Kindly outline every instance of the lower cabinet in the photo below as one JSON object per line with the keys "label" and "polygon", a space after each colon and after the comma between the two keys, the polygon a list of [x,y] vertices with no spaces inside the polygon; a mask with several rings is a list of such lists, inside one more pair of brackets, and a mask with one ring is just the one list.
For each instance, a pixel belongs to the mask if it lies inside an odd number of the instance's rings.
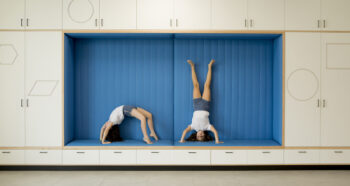
{"label": "lower cabinet", "polygon": [[103,165],[135,165],[136,163],[136,150],[100,150],[100,164]]}
{"label": "lower cabinet", "polygon": [[144,165],[169,165],[173,164],[173,155],[172,150],[137,150],[137,164]]}
{"label": "lower cabinet", "polygon": [[296,150],[292,149],[294,150],[285,150],[284,153],[284,160],[285,164],[318,164],[320,161],[320,151],[318,150],[310,150],[300,149]]}
{"label": "lower cabinet", "polygon": [[177,165],[211,165],[210,150],[174,150],[173,153],[173,163]]}
{"label": "lower cabinet", "polygon": [[262,165],[266,164],[270,165],[279,164],[284,164],[283,156],[284,150],[247,150],[247,156],[248,164],[257,165]]}
{"label": "lower cabinet", "polygon": [[25,163],[29,165],[58,165],[62,164],[62,151],[60,150],[26,150],[25,153]]}
{"label": "lower cabinet", "polygon": [[350,164],[350,150],[346,150],[338,149],[336,150],[332,149],[334,150],[321,150],[320,155],[320,163],[323,164]]}
{"label": "lower cabinet", "polygon": [[63,150],[63,164],[66,165],[98,165],[99,163],[99,150]]}
{"label": "lower cabinet", "polygon": [[245,150],[212,150],[211,153],[211,164],[216,165],[242,165],[247,164],[247,151]]}
{"label": "lower cabinet", "polygon": [[23,150],[0,150],[0,165],[21,165],[25,164],[25,151]]}

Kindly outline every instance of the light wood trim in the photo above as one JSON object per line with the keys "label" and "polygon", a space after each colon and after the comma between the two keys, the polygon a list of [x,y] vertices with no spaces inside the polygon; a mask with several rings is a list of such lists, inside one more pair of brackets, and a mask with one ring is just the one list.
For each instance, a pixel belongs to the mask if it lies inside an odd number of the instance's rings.
{"label": "light wood trim", "polygon": [[349,146],[345,147],[347,146],[331,146],[327,147],[323,146],[316,147],[318,146],[312,147],[304,147],[301,146],[297,147],[285,147],[284,149],[288,150],[289,149],[311,149],[320,150],[331,149],[329,150],[335,149],[333,150],[338,149],[350,149],[350,147]]}
{"label": "light wood trim", "polygon": [[62,150],[62,147],[33,147],[27,146],[29,147],[0,147],[0,150]]}
{"label": "light wood trim", "polygon": [[159,30],[150,30],[152,29],[140,30],[133,29],[131,30],[63,30],[64,33],[244,33],[259,34],[263,33],[270,34],[280,34],[284,33],[284,31],[272,30],[273,31],[266,30],[262,31],[250,30]]}
{"label": "light wood trim", "polygon": [[63,30],[61,29],[0,29],[0,31],[24,31],[22,32],[31,31],[43,31],[48,32],[53,31],[57,31],[61,32]]}
{"label": "light wood trim", "polygon": [[64,145],[64,128],[65,130],[64,126],[65,120],[64,113],[65,103],[64,105],[65,101],[64,86],[65,79],[64,72],[65,67],[64,56],[64,45],[65,47],[64,40],[64,34],[65,33],[61,32],[62,36],[62,57],[61,55],[62,61],[62,141],[61,146],[63,149]]}

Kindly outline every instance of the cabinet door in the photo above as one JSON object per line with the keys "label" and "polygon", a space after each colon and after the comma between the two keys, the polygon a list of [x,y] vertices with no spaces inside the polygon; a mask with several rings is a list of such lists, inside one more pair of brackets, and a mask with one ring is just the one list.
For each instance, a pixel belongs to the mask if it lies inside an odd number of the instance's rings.
{"label": "cabinet door", "polygon": [[24,138],[25,134],[24,129],[24,63],[24,32],[0,32],[0,88],[1,86],[0,96],[0,146],[24,146]]}
{"label": "cabinet door", "polygon": [[322,146],[350,146],[350,137],[349,133],[350,129],[350,108],[349,110],[350,102],[350,82],[349,84],[350,76],[350,34],[336,34],[332,33],[326,34],[325,32],[322,36],[322,89],[321,93],[324,101],[321,117],[321,136]]}
{"label": "cabinet door", "polygon": [[63,0],[63,29],[99,29],[99,0]]}
{"label": "cabinet door", "polygon": [[173,19],[173,0],[137,0],[137,28],[140,29],[170,29],[174,27],[175,23]]}
{"label": "cabinet door", "polygon": [[26,117],[26,146],[61,146],[62,142],[62,49],[62,32],[26,32],[26,74],[25,91],[27,100]]}
{"label": "cabinet door", "polygon": [[174,3],[175,26],[176,29],[210,29],[211,25],[211,0],[175,0]]}
{"label": "cabinet door", "polygon": [[248,0],[248,11],[249,23],[250,29],[257,30],[283,30],[284,28],[284,0]]}
{"label": "cabinet door", "polygon": [[285,81],[285,132],[286,146],[320,146],[320,78],[321,56],[321,37],[320,33],[298,33],[286,33],[285,48],[286,46]]}
{"label": "cabinet door", "polygon": [[101,18],[100,27],[102,29],[136,29],[136,0],[100,0],[100,20]]}
{"label": "cabinet door", "polygon": [[322,17],[325,21],[325,24],[323,25],[325,30],[350,30],[350,13],[349,9],[350,5],[350,1],[348,0],[321,0],[321,13]]}
{"label": "cabinet door", "polygon": [[62,1],[60,0],[26,0],[26,25],[27,29],[61,29],[62,27]]}
{"label": "cabinet door", "polygon": [[317,30],[321,28],[322,24],[320,16],[320,11],[321,7],[320,0],[286,0],[285,3],[286,3],[285,8],[285,21],[286,21],[285,25],[285,29],[288,30]]}
{"label": "cabinet door", "polygon": [[212,29],[220,29],[239,30],[246,29],[248,28],[247,11],[247,0],[212,0],[212,6],[211,10],[212,14]]}
{"label": "cabinet door", "polygon": [[24,27],[24,20],[25,4],[25,0],[0,0],[0,29],[23,29]]}

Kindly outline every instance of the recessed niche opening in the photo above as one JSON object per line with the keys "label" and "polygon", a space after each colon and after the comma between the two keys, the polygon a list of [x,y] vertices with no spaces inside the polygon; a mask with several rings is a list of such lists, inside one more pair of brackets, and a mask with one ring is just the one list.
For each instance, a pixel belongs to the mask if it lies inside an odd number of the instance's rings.
{"label": "recessed niche opening", "polygon": [[[103,123],[107,121],[110,113],[118,105],[132,105],[141,107],[149,111],[153,114],[155,129],[161,140],[150,146],[280,146],[282,142],[282,73],[283,61],[282,56],[283,46],[281,34],[137,34],[106,33],[65,33],[64,38],[64,83],[65,113],[64,136],[65,146],[103,146],[99,141],[100,129]],[[219,132],[220,139],[225,143],[217,145],[213,142],[196,142],[178,143],[182,132],[191,122],[193,112],[192,103],[192,86],[190,66],[185,62],[188,58],[196,63],[196,70],[202,92],[207,70],[207,65],[212,58],[216,60],[213,70],[210,117],[211,122]],[[112,143],[106,146],[147,146],[142,140],[142,134],[139,120],[127,117],[120,126],[121,136],[125,141]]]}

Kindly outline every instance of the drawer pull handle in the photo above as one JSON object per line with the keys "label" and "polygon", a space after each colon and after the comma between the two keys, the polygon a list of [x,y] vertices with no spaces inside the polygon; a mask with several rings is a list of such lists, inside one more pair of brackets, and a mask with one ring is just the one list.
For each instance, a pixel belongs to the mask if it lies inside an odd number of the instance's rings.
{"label": "drawer pull handle", "polygon": [[5,154],[10,154],[12,152],[7,151],[5,151],[1,153]]}
{"label": "drawer pull handle", "polygon": [[339,154],[343,153],[343,151],[334,151],[334,153],[338,153]]}
{"label": "drawer pull handle", "polygon": [[116,154],[122,154],[122,152],[118,151],[113,152]]}
{"label": "drawer pull handle", "polygon": [[227,154],[233,154],[233,152],[224,152]]}
{"label": "drawer pull handle", "polygon": [[187,152],[190,154],[196,154],[198,152]]}
{"label": "drawer pull handle", "polygon": [[45,151],[42,151],[38,153],[42,154],[47,154],[49,152]]}
{"label": "drawer pull handle", "polygon": [[85,152],[75,152],[78,154],[85,154]]}
{"label": "drawer pull handle", "polygon": [[298,151],[298,153],[305,154],[308,152],[306,151]]}
{"label": "drawer pull handle", "polygon": [[268,151],[264,151],[261,153],[266,154],[270,154],[272,152]]}
{"label": "drawer pull handle", "polygon": [[159,154],[161,152],[150,152],[153,154]]}

